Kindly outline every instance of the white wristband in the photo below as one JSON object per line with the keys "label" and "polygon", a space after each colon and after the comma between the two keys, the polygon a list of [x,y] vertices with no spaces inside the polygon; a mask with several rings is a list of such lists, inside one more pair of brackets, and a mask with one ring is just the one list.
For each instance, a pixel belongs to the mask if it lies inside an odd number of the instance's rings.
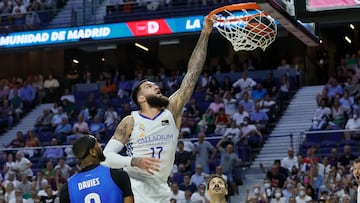
{"label": "white wristband", "polygon": [[110,140],[105,147],[105,148],[103,151],[104,154],[106,158],[104,162],[100,163],[103,165],[113,168],[117,168],[130,167],[131,165],[131,161],[132,157],[124,156],[118,154],[124,146],[120,141],[114,139],[110,139]]}

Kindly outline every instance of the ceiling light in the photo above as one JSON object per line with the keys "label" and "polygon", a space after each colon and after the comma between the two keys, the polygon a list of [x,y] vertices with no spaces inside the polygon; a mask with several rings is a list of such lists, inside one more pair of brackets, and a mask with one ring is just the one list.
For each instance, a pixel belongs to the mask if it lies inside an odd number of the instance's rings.
{"label": "ceiling light", "polygon": [[355,28],[356,27],[352,24],[349,24],[349,26],[353,31]]}
{"label": "ceiling light", "polygon": [[80,63],[79,62],[78,60],[74,59],[71,61],[76,64]]}
{"label": "ceiling light", "polygon": [[351,39],[347,36],[345,36],[345,40],[350,44],[352,43]]}
{"label": "ceiling light", "polygon": [[143,51],[148,51],[150,50],[146,47],[138,43],[135,43],[135,47],[136,46],[139,48],[145,50]]}

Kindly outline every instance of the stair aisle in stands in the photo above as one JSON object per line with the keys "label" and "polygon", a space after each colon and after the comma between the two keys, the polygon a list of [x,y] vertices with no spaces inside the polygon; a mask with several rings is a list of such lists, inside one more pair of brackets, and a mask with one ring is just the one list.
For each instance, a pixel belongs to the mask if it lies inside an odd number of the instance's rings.
{"label": "stair aisle in stands", "polygon": [[323,86],[306,86],[299,89],[292,99],[289,105],[271,133],[268,138],[257,157],[253,162],[249,169],[244,169],[244,175],[243,185],[239,187],[239,195],[232,197],[231,202],[243,202],[246,194],[246,189],[249,188],[251,196],[254,184],[262,184],[265,176],[261,171],[259,167],[260,161],[266,168],[270,168],[275,159],[281,159],[287,156],[287,149],[291,146],[290,141],[290,136],[285,136],[288,135],[293,134],[293,145],[295,154],[297,154],[301,140],[301,133],[310,128],[312,119],[316,108],[317,108],[316,99],[316,94],[321,93]]}
{"label": "stair aisle in stands", "polygon": [[43,109],[51,109],[53,106],[52,102],[48,104],[42,104],[38,106],[21,119],[14,127],[10,129],[1,136],[0,137],[0,146],[3,146],[3,144],[7,144],[13,139],[16,137],[16,132],[21,131],[25,134],[28,130],[32,130],[34,128],[36,120],[37,117],[42,114]]}

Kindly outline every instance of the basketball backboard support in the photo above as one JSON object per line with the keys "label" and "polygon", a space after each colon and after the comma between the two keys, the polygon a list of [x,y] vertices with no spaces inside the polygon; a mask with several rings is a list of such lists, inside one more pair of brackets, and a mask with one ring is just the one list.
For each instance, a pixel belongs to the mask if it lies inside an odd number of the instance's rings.
{"label": "basketball backboard support", "polygon": [[319,46],[319,38],[315,32],[315,24],[305,24],[295,18],[295,9],[294,4],[295,6],[294,0],[257,0],[256,3],[265,11],[271,16],[277,20],[282,26],[296,37],[301,41],[308,46]]}

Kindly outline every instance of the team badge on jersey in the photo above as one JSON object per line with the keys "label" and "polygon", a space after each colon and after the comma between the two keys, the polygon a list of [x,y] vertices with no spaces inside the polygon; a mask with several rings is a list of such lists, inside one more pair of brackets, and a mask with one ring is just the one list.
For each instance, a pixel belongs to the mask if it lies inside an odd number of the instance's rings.
{"label": "team badge on jersey", "polygon": [[162,126],[166,126],[169,125],[169,120],[163,120],[161,121],[162,125]]}
{"label": "team badge on jersey", "polygon": [[139,130],[144,131],[145,131],[145,125],[143,124],[139,124]]}

